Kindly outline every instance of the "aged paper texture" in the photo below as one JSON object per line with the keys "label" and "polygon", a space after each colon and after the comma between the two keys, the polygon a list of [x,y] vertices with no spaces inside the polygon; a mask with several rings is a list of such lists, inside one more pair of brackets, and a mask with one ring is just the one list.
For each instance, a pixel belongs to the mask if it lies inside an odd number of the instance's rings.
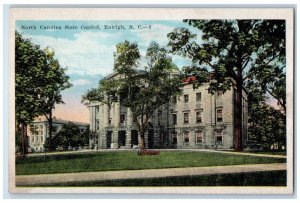
{"label": "aged paper texture", "polygon": [[[9,24],[10,51],[9,56],[9,89],[9,165],[9,192],[14,193],[122,193],[187,194],[289,194],[293,193],[294,177],[293,173],[294,161],[293,116],[294,110],[293,106],[294,96],[293,88],[294,70],[294,9],[266,8],[257,9],[245,8],[183,8],[44,8],[11,8]],[[52,47],[62,66],[68,67],[67,72],[73,85],[72,90],[78,99],[75,103],[66,98],[72,93],[65,94],[66,103],[65,108],[70,104],[69,109],[65,110],[59,105],[55,110],[56,116],[66,116],[66,120],[71,120],[90,124],[92,129],[92,120],[86,106],[76,107],[76,102],[80,105],[80,98],[79,91],[82,95],[89,89],[82,89],[86,85],[90,89],[97,86],[99,79],[108,76],[113,70],[115,45],[125,40],[132,42],[136,41],[143,46],[148,46],[152,39],[163,45],[167,46],[167,34],[177,27],[188,26],[183,19],[210,20],[254,20],[258,19],[269,20],[285,20],[286,62],[285,66],[286,82],[286,143],[284,147],[286,151],[286,165],[279,165],[286,168],[286,186],[224,186],[220,185],[194,186],[170,186],[166,185],[156,186],[96,186],[49,186],[16,185],[17,178],[20,182],[26,179],[25,175],[16,175],[16,145],[15,88],[15,66],[16,62],[15,43],[16,30],[22,35],[43,48]],[[191,64],[191,60],[174,55],[174,61],[183,66]],[[124,170],[123,174],[114,173],[114,179],[124,176],[129,177],[132,172]],[[248,170],[242,166],[226,170],[236,171],[240,173]],[[121,148],[124,141],[124,148],[129,146],[125,144],[126,140],[119,139],[117,148]],[[50,156],[42,152],[42,145],[33,149],[41,152],[42,156]],[[78,180],[91,181],[88,177],[84,180],[84,175],[77,174]],[[164,175],[158,175],[150,176],[151,170],[148,174],[139,177],[164,177]],[[196,134],[197,138],[196,142],[202,142],[203,134]],[[32,177],[31,181],[38,181],[42,174]],[[68,180],[68,176],[59,174],[62,180]],[[183,142],[189,142],[191,138],[182,137]],[[145,55],[146,49],[142,47],[140,55]],[[179,171],[175,173],[187,175],[186,171]],[[103,38],[100,45],[96,43],[99,38]],[[114,148],[114,143],[109,143],[109,147]],[[179,146],[177,138],[172,140]],[[200,170],[195,174],[206,174]],[[223,137],[219,137],[217,141],[223,141]],[[216,130],[216,135],[223,132]],[[223,169],[214,168],[213,170],[219,171]],[[194,32],[197,28],[190,28]],[[34,156],[34,152],[27,157]],[[199,37],[195,42],[200,42]],[[131,177],[137,177],[135,173]],[[130,148],[135,147],[134,143]],[[214,148],[209,150],[217,149],[215,145]],[[161,33],[166,33],[163,37]],[[147,64],[142,61],[142,65]],[[52,177],[54,181],[56,175]],[[73,90],[78,87],[77,91]],[[81,109],[84,113],[80,113]]]}

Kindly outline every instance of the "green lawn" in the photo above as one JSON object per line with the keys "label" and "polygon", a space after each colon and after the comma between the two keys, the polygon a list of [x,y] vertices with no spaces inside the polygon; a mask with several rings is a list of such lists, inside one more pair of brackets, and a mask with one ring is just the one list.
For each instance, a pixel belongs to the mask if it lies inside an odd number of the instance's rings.
{"label": "green lawn", "polygon": [[16,175],[42,174],[63,173],[77,172],[98,171],[127,170],[146,169],[165,168],[188,167],[201,167],[208,166],[229,165],[252,164],[275,163],[282,163],[287,161],[285,159],[248,156],[227,154],[204,152],[173,151],[171,152],[163,151],[160,155],[152,156],[138,156],[136,152],[132,151],[114,151],[110,152],[98,152],[69,154],[49,155],[44,160],[44,156],[28,157],[25,159],[16,161]]}
{"label": "green lawn", "polygon": [[157,178],[152,178],[124,180],[108,180],[98,181],[76,182],[72,182],[49,184],[40,185],[35,187],[81,187],[118,186],[116,187],[123,186],[129,187],[144,186],[157,186],[155,187],[164,186],[286,186],[286,171],[269,171],[265,172],[242,173],[226,174],[209,175],[197,176],[183,176],[179,177]]}

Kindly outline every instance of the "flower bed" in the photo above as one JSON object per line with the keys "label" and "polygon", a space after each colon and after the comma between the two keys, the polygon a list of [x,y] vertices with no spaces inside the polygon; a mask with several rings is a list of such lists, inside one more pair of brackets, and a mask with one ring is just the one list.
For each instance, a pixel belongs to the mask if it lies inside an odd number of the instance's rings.
{"label": "flower bed", "polygon": [[146,155],[159,155],[160,153],[160,151],[156,150],[150,150],[142,149],[144,150],[140,150],[136,153],[139,155],[143,155],[141,156]]}

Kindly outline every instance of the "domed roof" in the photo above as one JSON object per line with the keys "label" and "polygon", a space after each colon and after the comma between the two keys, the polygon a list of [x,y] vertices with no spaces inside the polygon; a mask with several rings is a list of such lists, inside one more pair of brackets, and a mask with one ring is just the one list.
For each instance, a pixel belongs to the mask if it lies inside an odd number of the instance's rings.
{"label": "domed roof", "polygon": [[179,72],[179,68],[172,62],[171,63],[171,71],[174,72]]}

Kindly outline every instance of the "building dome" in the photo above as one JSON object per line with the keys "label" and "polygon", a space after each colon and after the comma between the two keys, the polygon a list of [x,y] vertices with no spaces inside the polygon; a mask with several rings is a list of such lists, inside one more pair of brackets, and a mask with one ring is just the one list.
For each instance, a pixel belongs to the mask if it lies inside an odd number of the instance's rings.
{"label": "building dome", "polygon": [[180,71],[178,67],[172,62],[171,65],[171,72],[179,72]]}

